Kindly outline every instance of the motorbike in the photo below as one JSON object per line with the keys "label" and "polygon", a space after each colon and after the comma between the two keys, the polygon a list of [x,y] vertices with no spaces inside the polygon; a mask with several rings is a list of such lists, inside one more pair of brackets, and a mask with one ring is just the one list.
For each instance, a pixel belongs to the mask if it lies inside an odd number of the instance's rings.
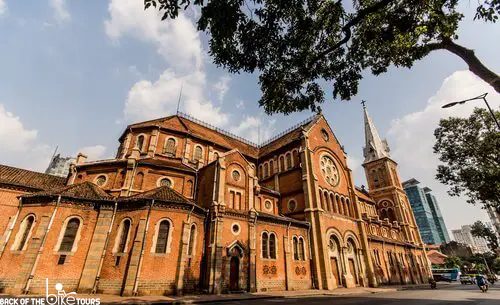
{"label": "motorbike", "polygon": [[484,293],[485,292],[487,292],[489,287],[488,288],[488,284],[483,284],[485,285],[479,286],[481,291]]}
{"label": "motorbike", "polygon": [[433,279],[429,279],[430,288],[432,289],[436,289],[437,287],[437,282],[432,278]]}

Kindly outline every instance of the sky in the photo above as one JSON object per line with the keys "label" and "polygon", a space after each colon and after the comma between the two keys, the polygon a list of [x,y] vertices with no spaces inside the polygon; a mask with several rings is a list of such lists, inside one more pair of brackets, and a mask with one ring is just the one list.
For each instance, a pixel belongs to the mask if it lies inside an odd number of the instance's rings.
{"label": "sky", "polygon": [[[45,170],[56,147],[62,155],[76,155],[79,151],[88,154],[90,159],[112,158],[118,146],[118,138],[128,123],[156,118],[175,113],[181,89],[181,111],[256,142],[260,142],[310,116],[311,112],[268,116],[257,105],[260,93],[256,74],[231,74],[213,64],[207,52],[207,36],[197,31],[193,21],[198,13],[190,9],[173,21],[162,22],[154,10],[142,10],[143,0],[90,0],[84,1],[50,0],[24,1],[0,0],[0,163],[40,171]],[[364,139],[361,100],[366,100],[368,109],[382,137],[387,138],[393,159],[398,163],[402,180],[415,178],[433,190],[439,202],[449,231],[478,220],[487,220],[487,214],[478,207],[467,204],[464,198],[447,196],[447,188],[434,179],[438,160],[432,151],[434,140],[433,132],[441,117],[469,115],[475,106],[484,107],[480,101],[447,109],[439,108],[443,104],[489,92],[488,99],[493,108],[499,109],[500,97],[491,87],[469,72],[464,62],[447,51],[437,51],[414,65],[411,69],[391,68],[387,73],[376,77],[367,72],[360,84],[359,93],[349,102],[333,100],[331,94],[323,107],[323,113],[346,150],[357,185],[366,184],[362,166]],[[500,71],[500,26],[473,21],[474,1],[463,1],[460,8],[466,17],[460,24],[459,43],[474,50],[479,58],[492,70]],[[333,89],[325,84],[326,93]]]}

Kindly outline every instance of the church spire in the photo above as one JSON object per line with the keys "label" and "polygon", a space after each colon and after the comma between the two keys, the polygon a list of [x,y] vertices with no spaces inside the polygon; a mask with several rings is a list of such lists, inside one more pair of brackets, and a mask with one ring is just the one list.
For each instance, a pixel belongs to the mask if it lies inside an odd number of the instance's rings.
{"label": "church spire", "polygon": [[375,126],[367,111],[366,107],[363,100],[364,119],[365,133],[365,146],[363,149],[364,156],[365,158],[364,163],[365,163],[380,159],[384,157],[389,157],[389,148],[386,140],[381,140],[381,139]]}

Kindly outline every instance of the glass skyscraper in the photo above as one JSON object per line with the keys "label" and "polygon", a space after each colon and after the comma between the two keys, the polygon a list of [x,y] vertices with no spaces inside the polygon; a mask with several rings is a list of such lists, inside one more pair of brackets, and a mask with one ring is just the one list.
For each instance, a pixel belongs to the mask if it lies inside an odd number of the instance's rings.
{"label": "glass skyscraper", "polygon": [[423,241],[428,244],[439,244],[448,242],[450,239],[435,197],[430,192],[432,191],[428,188],[421,188],[418,180],[413,178],[403,183],[403,187],[411,204]]}
{"label": "glass skyscraper", "polygon": [[441,243],[446,243],[450,241],[450,237],[445,224],[437,201],[435,196],[431,192],[433,191],[428,187],[424,187],[423,190],[425,194],[428,203],[430,207],[437,230],[440,237]]}

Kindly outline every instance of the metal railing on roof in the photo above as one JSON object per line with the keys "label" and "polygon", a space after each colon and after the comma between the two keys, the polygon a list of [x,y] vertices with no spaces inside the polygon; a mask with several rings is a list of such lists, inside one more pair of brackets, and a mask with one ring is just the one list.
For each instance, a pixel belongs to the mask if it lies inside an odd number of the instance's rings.
{"label": "metal railing on roof", "polygon": [[222,134],[254,147],[260,148],[269,144],[273,142],[294,130],[302,126],[310,123],[317,115],[313,115],[302,121],[294,125],[274,136],[268,139],[261,143],[256,143],[239,136],[208,123],[200,120],[188,114],[178,111],[177,114],[179,116],[189,120],[195,123],[218,132]]}
{"label": "metal railing on roof", "polygon": [[296,129],[304,125],[308,124],[314,119],[316,115],[313,115],[308,118],[300,122],[270,138],[263,142],[259,144],[259,148],[260,148],[269,144],[273,142],[287,134]]}
{"label": "metal railing on roof", "polygon": [[259,145],[242,137],[236,135],[232,133],[215,126],[200,120],[192,116],[182,112],[177,112],[177,115],[200,125],[218,132],[222,134],[232,138],[249,145],[256,147],[260,146]]}

